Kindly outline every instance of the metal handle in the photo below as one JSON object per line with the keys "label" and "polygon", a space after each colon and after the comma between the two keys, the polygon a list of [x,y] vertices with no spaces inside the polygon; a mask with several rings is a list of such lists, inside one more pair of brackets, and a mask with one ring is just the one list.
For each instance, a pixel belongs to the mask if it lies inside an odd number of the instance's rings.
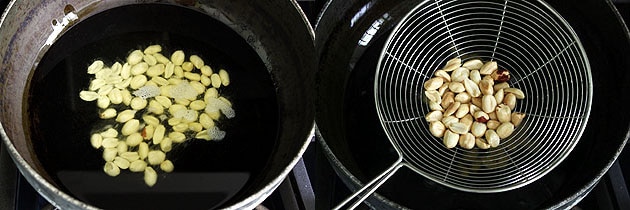
{"label": "metal handle", "polygon": [[384,183],[400,168],[404,165],[402,162],[402,158],[399,158],[395,163],[383,172],[369,182],[360,189],[351,195],[339,204],[332,209],[334,210],[338,210],[343,208],[346,204],[355,199],[359,200],[354,201],[351,206],[346,209],[355,209],[359,205],[377,189]]}

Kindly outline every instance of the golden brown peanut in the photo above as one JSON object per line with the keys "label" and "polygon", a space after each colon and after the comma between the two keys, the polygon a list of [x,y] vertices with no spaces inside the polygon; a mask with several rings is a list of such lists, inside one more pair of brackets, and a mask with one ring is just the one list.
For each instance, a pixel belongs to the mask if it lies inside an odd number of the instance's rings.
{"label": "golden brown peanut", "polygon": [[526,114],[525,113],[515,112],[513,113],[512,114],[511,119],[511,123],[515,125],[516,126],[520,125],[520,124],[524,118]]}
{"label": "golden brown peanut", "polygon": [[471,99],[471,103],[476,106],[478,107],[482,107],[482,101],[481,97],[474,97]]}
{"label": "golden brown peanut", "polygon": [[475,145],[475,136],[472,135],[474,134],[468,133],[467,133],[460,136],[459,143],[460,147],[467,149],[472,149]]}
{"label": "golden brown peanut", "polygon": [[466,103],[466,104],[471,102],[472,97],[467,93],[465,92],[461,92],[463,93],[458,93],[455,97],[455,101],[457,101],[463,104]]}
{"label": "golden brown peanut", "polygon": [[429,130],[433,136],[440,138],[444,136],[444,132],[446,131],[446,126],[445,128],[444,124],[439,121],[434,121],[436,122],[431,122],[429,125]]}
{"label": "golden brown peanut", "polygon": [[483,66],[483,62],[481,60],[477,59],[472,59],[474,60],[469,60],[463,63],[462,66],[470,70],[478,70]]}
{"label": "golden brown peanut", "polygon": [[473,104],[468,105],[470,106],[469,109],[471,116],[472,114],[475,119],[476,120],[477,120],[474,116],[474,114],[478,111],[482,111],[480,110],[482,109],[477,106]]}
{"label": "golden brown peanut", "polygon": [[455,102],[454,97],[454,93],[452,92],[446,92],[442,98],[441,99],[441,103],[439,100],[434,102],[440,103],[443,108],[448,108],[451,104]]}
{"label": "golden brown peanut", "polygon": [[459,119],[454,116],[447,116],[443,118],[441,122],[447,127],[449,127],[454,123],[460,122],[459,121]]}
{"label": "golden brown peanut", "polygon": [[489,61],[491,62],[486,62],[479,70],[481,75],[488,75],[492,74],[492,72],[496,71],[498,68],[497,62],[493,61]]}
{"label": "golden brown peanut", "polygon": [[441,100],[441,98],[438,92],[439,91],[433,90],[427,90],[429,91],[424,91],[425,93],[425,95],[429,101],[440,102]]}
{"label": "golden brown peanut", "polygon": [[471,128],[474,121],[472,115],[468,114],[466,115],[458,121],[461,123],[465,125],[466,125],[467,129],[470,130],[470,128]]}
{"label": "golden brown peanut", "polygon": [[464,78],[464,86],[467,92],[473,97],[477,97],[481,96],[481,92],[478,85],[470,79],[466,78],[465,80]]}
{"label": "golden brown peanut", "polygon": [[491,147],[497,147],[500,143],[500,138],[496,132],[494,131],[496,130],[489,130],[491,129],[487,130],[485,134],[485,138],[488,143]]}
{"label": "golden brown peanut", "polygon": [[445,110],[441,107],[440,103],[435,102],[431,101],[429,101],[429,108],[433,111],[441,111]]}
{"label": "golden brown peanut", "polygon": [[425,90],[436,90],[441,87],[444,83],[444,82],[443,78],[439,77],[435,77],[428,80],[424,83],[424,86]]}
{"label": "golden brown peanut", "polygon": [[497,135],[502,139],[506,138],[512,134],[515,128],[513,124],[509,122],[505,122],[507,123],[502,123],[496,130]]}
{"label": "golden brown peanut", "polygon": [[517,88],[506,88],[504,89],[505,93],[510,93],[514,94],[517,99],[524,99],[525,97],[525,95],[523,91]]}
{"label": "golden brown peanut", "polygon": [[472,70],[470,73],[470,79],[474,82],[478,84],[481,80],[481,76],[478,70]]}
{"label": "golden brown peanut", "polygon": [[439,77],[443,79],[443,83],[444,81],[448,82],[451,82],[451,78],[449,74],[445,71],[443,70],[439,70],[435,72],[435,76]]}
{"label": "golden brown peanut", "polygon": [[453,103],[444,111],[443,116],[449,116],[453,114],[458,110],[461,105],[461,103],[459,102],[455,102]]}
{"label": "golden brown peanut", "polygon": [[485,123],[477,122],[473,122],[471,129],[471,133],[476,137],[482,137],[487,129],[487,127]]}
{"label": "golden brown peanut", "polygon": [[510,86],[507,82],[503,82],[501,83],[495,84],[493,88],[495,92],[496,92],[501,89],[510,88]]}
{"label": "golden brown peanut", "polygon": [[498,106],[496,112],[497,118],[499,121],[500,122],[504,123],[512,121],[511,120],[511,109],[507,106],[508,105],[502,104]]}
{"label": "golden brown peanut", "polygon": [[464,84],[463,84],[459,82],[451,82],[448,87],[450,91],[454,92],[455,93],[461,93],[465,91],[466,91]]}
{"label": "golden brown peanut", "polygon": [[466,79],[469,78],[469,70],[466,68],[461,67],[456,69],[451,73],[451,80],[454,82],[463,82],[465,78]]}
{"label": "golden brown peanut", "polygon": [[475,141],[476,146],[481,149],[489,149],[490,147],[490,146],[486,141],[485,139],[481,138],[476,138]]}
{"label": "golden brown peanut", "polygon": [[492,95],[494,94],[493,87],[491,81],[487,80],[481,80],[479,83],[479,87],[482,94],[485,95]]}
{"label": "golden brown peanut", "polygon": [[460,134],[464,134],[468,133],[469,129],[469,128],[466,124],[459,122],[455,122],[457,123],[453,123],[449,126],[449,130],[453,132],[453,133]]}
{"label": "golden brown peanut", "polygon": [[484,95],[482,98],[482,105],[481,107],[484,112],[489,113],[494,112],[495,109],[497,105],[496,99],[491,95]]}
{"label": "golden brown peanut", "polygon": [[454,70],[460,67],[461,65],[461,59],[459,58],[454,58],[448,61],[447,62],[443,69],[444,71],[449,72]]}
{"label": "golden brown peanut", "polygon": [[446,130],[444,134],[443,142],[446,147],[449,148],[453,148],[458,144],[459,140],[459,134],[454,133],[449,130]]}
{"label": "golden brown peanut", "polygon": [[445,93],[449,90],[449,86],[450,84],[451,83],[448,82],[444,83],[439,89],[438,87],[438,91],[439,95],[443,97]]}
{"label": "golden brown peanut", "polygon": [[462,104],[462,106],[461,104],[455,113],[455,116],[458,118],[462,118],[469,113],[469,108],[468,104]]}
{"label": "golden brown peanut", "polygon": [[517,97],[512,93],[507,93],[504,98],[503,103],[509,107],[512,111],[515,108],[516,104],[516,99]]}
{"label": "golden brown peanut", "polygon": [[496,91],[494,95],[495,99],[497,102],[498,103],[503,102],[503,101],[505,94],[504,96],[504,91],[505,90],[501,89],[497,91]]}
{"label": "golden brown peanut", "polygon": [[490,119],[490,117],[486,112],[482,111],[478,111],[474,113],[473,116],[475,120],[475,121],[479,122],[484,123],[488,122]]}
{"label": "golden brown peanut", "polygon": [[425,116],[425,120],[428,122],[440,121],[442,119],[443,115],[444,114],[440,111],[432,111]]}

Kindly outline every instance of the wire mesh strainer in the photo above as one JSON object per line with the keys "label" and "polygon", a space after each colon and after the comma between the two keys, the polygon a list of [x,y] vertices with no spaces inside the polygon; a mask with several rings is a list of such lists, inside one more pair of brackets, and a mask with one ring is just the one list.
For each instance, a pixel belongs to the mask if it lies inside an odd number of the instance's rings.
{"label": "wire mesh strainer", "polygon": [[[340,204],[338,209],[354,198],[359,198],[351,208],[356,206],[397,171],[400,167],[405,166],[433,181],[462,191],[483,193],[507,191],[533,182],[547,173],[560,163],[567,156],[577,143],[586,126],[590,110],[592,95],[592,80],[587,56],[577,36],[566,21],[549,5],[541,1],[507,0],[432,0],[421,2],[405,16],[392,32],[381,54],[375,77],[375,100],[380,121],[388,137],[400,156],[393,165]],[[524,91],[527,98],[519,101],[514,111],[526,113],[526,117],[510,137],[502,140],[498,147],[487,150],[476,149],[468,150],[458,148],[448,149],[444,146],[441,138],[432,137],[424,117],[430,110],[423,95],[423,84],[450,59],[458,56],[463,61],[476,58],[497,61],[500,68],[510,70],[510,85]]]}

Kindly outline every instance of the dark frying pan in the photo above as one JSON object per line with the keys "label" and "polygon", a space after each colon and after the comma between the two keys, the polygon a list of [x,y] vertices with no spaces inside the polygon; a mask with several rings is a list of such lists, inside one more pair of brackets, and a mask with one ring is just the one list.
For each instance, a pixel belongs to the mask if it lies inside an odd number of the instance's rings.
{"label": "dark frying pan", "polygon": [[[1,136],[17,166],[33,187],[54,205],[63,209],[89,208],[170,209],[183,207],[199,209],[220,208],[252,208],[261,202],[277,187],[300,157],[313,134],[312,86],[314,69],[313,31],[294,1],[57,1],[11,1],[0,25],[0,55],[2,62],[0,76],[0,108]],[[175,173],[159,174],[158,183],[152,188],[144,186],[141,174],[124,173],[115,178],[107,177],[102,171],[103,162],[98,151],[89,147],[89,135],[98,119],[94,104],[78,99],[78,92],[87,87],[89,80],[84,68],[94,59],[102,59],[111,64],[122,59],[130,49],[146,47],[151,44],[162,44],[167,54],[180,49],[201,55],[216,68],[230,69],[233,83],[222,91],[233,103],[238,116],[219,125],[229,133],[222,142],[210,142],[191,140],[174,148],[169,157],[175,164]],[[72,15],[77,15],[79,20],[73,20]]]}
{"label": "dark frying pan", "polygon": [[[630,51],[629,32],[610,1],[591,0],[578,2],[558,0],[546,1],[569,22],[584,44],[592,68],[594,97],[590,120],[580,142],[566,159],[556,168],[542,178],[523,187],[505,192],[481,194],[464,192],[445,187],[422,177],[409,170],[402,170],[377,190],[376,194],[367,199],[368,206],[378,209],[410,208],[415,209],[518,209],[567,208],[577,203],[589,192],[613,163],[627,141],[630,118],[625,112],[611,107],[622,107],[628,102],[615,95],[629,90],[630,74],[626,71],[630,66],[630,62],[626,57]],[[319,142],[336,171],[351,190],[355,190],[387,168],[397,157],[380,125],[374,104],[374,74],[379,54],[392,28],[418,1],[330,1],[320,17],[316,29],[316,47],[321,59],[317,77],[316,118]]]}

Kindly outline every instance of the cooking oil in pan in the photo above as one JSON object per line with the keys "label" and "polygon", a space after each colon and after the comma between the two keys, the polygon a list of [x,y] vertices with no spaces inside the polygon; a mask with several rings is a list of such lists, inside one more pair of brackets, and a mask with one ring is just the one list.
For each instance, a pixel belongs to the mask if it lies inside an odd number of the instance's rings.
{"label": "cooking oil in pan", "polygon": [[[278,110],[276,94],[272,79],[259,57],[240,36],[223,24],[202,14],[178,7],[162,5],[136,5],[112,9],[85,20],[67,32],[49,48],[40,61],[29,84],[25,117],[30,119],[26,129],[32,141],[31,147],[51,181],[65,192],[87,203],[101,208],[152,209],[172,209],[181,207],[207,209],[236,202],[251,193],[253,184],[261,177],[275,147],[278,122]],[[87,66],[95,59],[104,60],[108,66],[117,61],[122,62],[131,49],[141,49],[152,44],[162,44],[164,55],[169,55],[176,50],[184,50],[188,55],[198,54],[214,69],[226,68],[230,73],[231,85],[220,89],[220,94],[230,99],[237,114],[235,118],[221,120],[217,125],[228,134],[222,141],[189,140],[174,147],[166,156],[175,164],[175,171],[171,173],[158,172],[158,183],[152,187],[146,187],[142,173],[133,173],[126,170],[116,177],[111,177],[103,173],[102,151],[94,149],[90,144],[90,135],[94,129],[100,128],[97,108],[94,103],[82,101],[78,96],[79,91],[87,88],[91,78],[86,72]],[[186,21],[169,22],[168,18],[162,17],[165,11],[181,20],[194,20],[195,29],[186,27]],[[130,14],[143,18],[131,19]]]}

